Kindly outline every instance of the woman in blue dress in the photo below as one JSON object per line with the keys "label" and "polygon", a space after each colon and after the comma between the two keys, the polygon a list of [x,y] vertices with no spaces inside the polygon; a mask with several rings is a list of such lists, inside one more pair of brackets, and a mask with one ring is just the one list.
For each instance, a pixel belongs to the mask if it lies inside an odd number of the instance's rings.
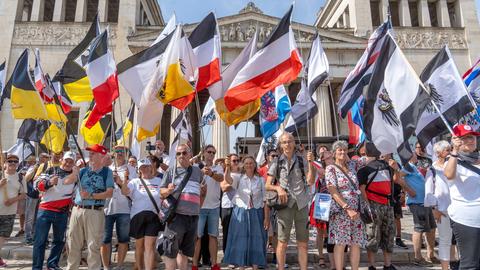
{"label": "woman in blue dress", "polygon": [[242,158],[243,168],[241,174],[231,174],[230,161],[228,158],[225,163],[226,167],[222,187],[231,186],[235,191],[235,195],[232,200],[234,207],[230,222],[228,238],[224,259],[224,263],[238,266],[241,270],[248,266],[258,270],[258,266],[266,266],[266,254],[267,232],[269,224],[269,209],[264,203],[265,186],[263,178],[257,174],[257,167],[255,159],[250,156]]}

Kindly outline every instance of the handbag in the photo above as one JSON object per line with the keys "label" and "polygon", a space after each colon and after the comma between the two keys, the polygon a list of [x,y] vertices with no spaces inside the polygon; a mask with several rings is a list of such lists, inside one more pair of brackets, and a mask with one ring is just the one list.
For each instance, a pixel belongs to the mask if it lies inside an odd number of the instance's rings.
{"label": "handbag", "polygon": [[[168,223],[172,220],[175,215],[175,213],[178,203],[178,198],[177,198],[171,194],[166,198],[162,200],[161,199],[159,214],[158,212],[159,218],[162,224]],[[193,170],[191,165],[187,169],[186,173],[179,186],[178,187],[179,190],[181,190],[180,194],[181,194],[186,186],[187,182],[188,182]]]}
{"label": "handbag", "polygon": [[161,233],[157,240],[157,252],[158,252],[161,257],[165,254],[174,254],[178,253],[178,243],[176,240],[177,233],[171,230],[166,229],[165,231]]}
{"label": "handbag", "polygon": [[[364,199],[361,195],[362,194],[358,194],[359,196],[357,210],[360,214],[361,219],[365,224],[369,224],[373,223],[376,217],[376,216],[375,212],[371,209],[370,205]],[[358,191],[359,190],[356,186],[353,180],[349,177],[348,173],[344,172],[342,168],[339,166],[335,164],[332,165],[336,166],[340,171],[342,171],[349,181],[349,182],[353,189]],[[364,202],[365,207],[362,207],[362,202]]]}

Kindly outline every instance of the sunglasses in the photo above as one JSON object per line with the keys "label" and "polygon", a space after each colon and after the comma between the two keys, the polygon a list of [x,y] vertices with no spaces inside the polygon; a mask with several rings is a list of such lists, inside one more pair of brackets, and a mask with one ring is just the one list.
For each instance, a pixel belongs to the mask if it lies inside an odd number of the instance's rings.
{"label": "sunglasses", "polygon": [[239,159],[235,159],[235,160],[230,161],[234,163],[238,163],[241,161]]}
{"label": "sunglasses", "polygon": [[186,151],[182,151],[184,152],[176,152],[176,156],[183,156],[181,155],[185,156],[189,153]]}
{"label": "sunglasses", "polygon": [[270,155],[270,157],[275,158],[279,157],[277,156],[279,155]]}
{"label": "sunglasses", "polygon": [[216,152],[214,151],[207,151],[208,154],[216,154]]}
{"label": "sunglasses", "polygon": [[17,160],[7,160],[7,163],[14,164],[16,164],[20,162]]}

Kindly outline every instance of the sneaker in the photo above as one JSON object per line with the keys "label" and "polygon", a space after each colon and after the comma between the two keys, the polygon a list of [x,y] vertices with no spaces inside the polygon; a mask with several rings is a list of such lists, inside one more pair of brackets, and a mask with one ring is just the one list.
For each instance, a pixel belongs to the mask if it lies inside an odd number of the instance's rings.
{"label": "sneaker", "polygon": [[376,270],[376,267],[372,266],[370,266],[369,265],[368,270]]}
{"label": "sneaker", "polygon": [[388,265],[390,266],[383,266],[383,270],[397,270],[397,268],[392,264]]}
{"label": "sneaker", "polygon": [[403,241],[401,238],[396,238],[395,243],[395,245],[401,248],[408,249],[408,247]]}
{"label": "sneaker", "polygon": [[0,259],[0,267],[7,267],[7,263],[1,258]]}
{"label": "sneaker", "polygon": [[14,236],[15,237],[19,237],[23,235],[24,235],[25,231],[23,230],[21,230],[17,232]]}
{"label": "sneaker", "polygon": [[439,259],[435,257],[432,257],[427,260],[427,261],[433,264],[439,264],[441,263]]}
{"label": "sneaker", "polygon": [[190,270],[199,270],[199,267],[197,266],[192,265],[192,269]]}
{"label": "sneaker", "polygon": [[214,264],[211,268],[211,270],[221,270],[220,266],[218,265],[220,264]]}
{"label": "sneaker", "polygon": [[459,261],[452,261],[448,264],[450,265],[450,269],[453,270],[458,270],[459,268]]}
{"label": "sneaker", "polygon": [[52,266],[54,267],[49,266],[48,268],[47,266],[47,270],[61,270],[63,269],[58,266]]}
{"label": "sneaker", "polygon": [[434,265],[432,264],[424,259],[425,258],[420,258],[422,259],[414,259],[412,263],[417,266],[424,267],[431,267]]}
{"label": "sneaker", "polygon": [[32,239],[26,239],[25,241],[25,245],[30,246],[32,246],[34,244],[34,240]]}

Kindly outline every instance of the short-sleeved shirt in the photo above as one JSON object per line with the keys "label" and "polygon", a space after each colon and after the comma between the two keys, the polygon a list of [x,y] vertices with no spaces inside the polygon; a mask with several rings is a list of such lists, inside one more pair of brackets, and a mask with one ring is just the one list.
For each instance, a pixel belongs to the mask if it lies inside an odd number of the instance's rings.
{"label": "short-sleeved shirt", "polygon": [[4,202],[7,198],[9,199],[17,196],[22,193],[25,193],[25,183],[23,180],[19,180],[19,176],[18,173],[15,173],[11,175],[6,174],[5,177],[7,180],[7,184],[0,189],[0,215],[16,215],[18,202],[16,202],[7,207]]}
{"label": "short-sleeved shirt", "polygon": [[[448,208],[448,213],[451,219],[457,223],[467,226],[476,228],[480,228],[480,175],[458,164],[457,167],[457,172],[455,179],[449,180],[451,204]],[[480,169],[480,165],[472,165],[474,166]]]}
{"label": "short-sleeved shirt", "polygon": [[177,167],[174,171],[174,168],[169,168],[164,176],[161,186],[161,188],[166,188],[171,182],[177,187],[172,194],[175,198],[178,198],[178,202],[176,210],[176,213],[184,215],[193,216],[199,215],[200,211],[200,186],[203,179],[203,175],[200,169],[196,166],[192,166],[192,173],[183,191],[179,189],[180,184],[187,173],[187,169],[182,167]]}
{"label": "short-sleeved shirt", "polygon": [[[111,170],[107,167],[103,167],[97,171],[92,171],[89,166],[81,169],[80,174],[80,180],[81,190],[86,191],[90,193],[100,193],[104,192],[109,188],[114,188],[113,174]],[[74,200],[75,204],[89,206],[104,206],[105,202],[104,198],[100,200],[90,199],[82,199],[80,195],[80,187],[76,191],[75,199]],[[105,175],[106,179],[102,176]]]}
{"label": "short-sleeved shirt", "polygon": [[250,178],[245,174],[232,174],[231,176],[233,180],[232,186],[236,191],[232,201],[238,207],[246,209],[257,208],[263,208],[264,204],[265,183],[262,177],[256,175]]}
{"label": "short-sleeved shirt", "polygon": [[[132,199],[132,206],[130,216],[132,218],[137,214],[143,211],[150,211],[156,214],[158,213],[152,201],[149,196],[147,191],[139,178],[135,178],[128,183],[128,187],[130,191],[129,195]],[[156,203],[158,208],[160,205],[160,190],[161,178],[155,177],[151,179],[143,179]]]}
{"label": "short-sleeved shirt", "polygon": [[[130,202],[127,197],[121,194],[121,188],[114,182],[114,188],[112,198],[107,199],[106,202],[104,211],[106,215],[121,214],[130,214]],[[125,180],[126,171],[128,170],[129,179],[133,179],[137,178],[137,174],[135,168],[127,164],[119,166],[115,166],[113,163],[110,167],[112,171],[116,169],[117,173],[122,181]]]}
{"label": "short-sleeved shirt", "polygon": [[[220,182],[218,182],[211,177],[206,175],[204,177],[206,185],[207,185],[207,191],[205,199],[203,204],[201,208],[204,209],[215,209],[219,207],[220,207],[221,201],[221,193]],[[211,167],[211,170],[216,174],[223,174],[223,169],[220,165],[216,165]]]}
{"label": "short-sleeved shirt", "polygon": [[[279,158],[275,159],[270,165],[268,172],[268,175],[280,178],[276,180],[278,180],[281,187],[287,190],[289,194],[288,205],[290,209],[296,202],[298,209],[302,209],[308,205],[309,201],[308,191],[306,181],[303,176],[304,174],[306,177],[306,171],[302,172],[299,164],[299,160],[303,161],[303,169],[306,170],[308,165],[304,158],[300,158],[296,155],[294,155],[289,164],[287,157],[282,154]],[[277,174],[277,166],[279,166],[278,171],[278,177]]]}
{"label": "short-sleeved shirt", "polygon": [[[393,174],[387,162],[383,160],[373,160],[363,167],[358,170],[357,175],[358,180],[360,185],[367,185],[369,181],[370,183],[366,192],[368,199],[375,202],[386,205],[388,204],[388,199],[386,196],[390,195],[392,190],[391,185],[392,184],[391,177]],[[375,175],[375,176],[372,180],[371,178]],[[379,195],[383,194],[384,196]]]}
{"label": "short-sleeved shirt", "polygon": [[411,171],[405,169],[405,168],[401,170],[406,174],[404,178],[408,186],[414,190],[416,194],[415,197],[413,197],[407,194],[406,205],[415,204],[424,205],[425,191],[425,181],[423,176],[414,165],[410,164],[409,163]]}

